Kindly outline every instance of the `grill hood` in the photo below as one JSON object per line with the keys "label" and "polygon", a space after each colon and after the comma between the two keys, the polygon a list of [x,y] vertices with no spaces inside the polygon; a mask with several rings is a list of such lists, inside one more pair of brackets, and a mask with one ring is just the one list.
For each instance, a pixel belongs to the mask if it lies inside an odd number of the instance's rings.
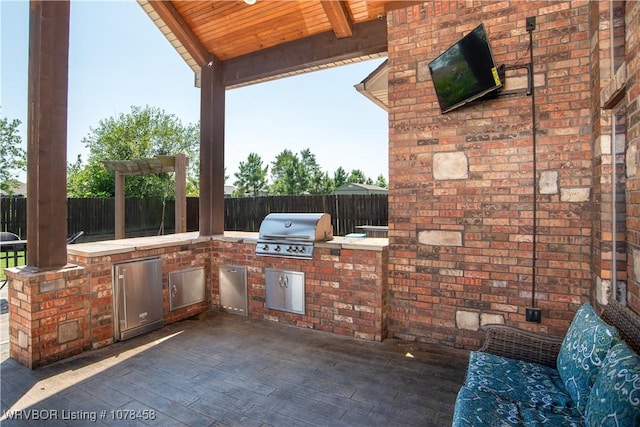
{"label": "grill hood", "polygon": [[273,241],[303,241],[307,242],[326,241],[333,239],[333,232],[330,215],[325,213],[271,213],[264,218],[259,230],[259,239],[263,239]]}
{"label": "grill hood", "polygon": [[256,247],[256,254],[260,256],[269,256],[310,259],[313,254],[314,242],[325,241],[333,239],[333,232],[330,215],[325,213],[273,213],[266,216],[259,229],[259,236]]}

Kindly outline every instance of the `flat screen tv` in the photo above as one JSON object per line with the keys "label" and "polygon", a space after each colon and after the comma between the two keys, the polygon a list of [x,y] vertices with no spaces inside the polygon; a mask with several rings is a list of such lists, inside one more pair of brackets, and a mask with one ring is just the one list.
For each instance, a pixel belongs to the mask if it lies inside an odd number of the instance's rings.
{"label": "flat screen tv", "polygon": [[481,24],[428,64],[439,103],[441,112],[445,113],[497,90],[503,86],[495,65],[483,24]]}

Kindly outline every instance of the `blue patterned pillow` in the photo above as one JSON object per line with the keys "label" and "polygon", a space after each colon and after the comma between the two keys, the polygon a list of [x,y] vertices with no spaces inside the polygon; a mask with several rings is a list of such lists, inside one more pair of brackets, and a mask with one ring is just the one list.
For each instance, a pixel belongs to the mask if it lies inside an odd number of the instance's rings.
{"label": "blue patterned pillow", "polygon": [[621,342],[613,347],[608,354],[593,387],[586,409],[586,420],[588,425],[601,426],[609,425],[624,426],[640,426],[640,357],[631,350],[625,343]]}
{"label": "blue patterned pillow", "polygon": [[594,382],[609,349],[618,342],[618,333],[615,328],[607,324],[597,316],[590,304],[586,303],[579,308],[562,343],[557,360],[557,366],[559,374],[563,381],[567,391],[574,401],[579,412],[583,414]]}

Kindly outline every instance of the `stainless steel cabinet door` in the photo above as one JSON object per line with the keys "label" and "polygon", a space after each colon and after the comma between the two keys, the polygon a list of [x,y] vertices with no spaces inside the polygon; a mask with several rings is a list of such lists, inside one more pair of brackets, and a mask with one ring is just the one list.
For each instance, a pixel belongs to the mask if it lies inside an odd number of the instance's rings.
{"label": "stainless steel cabinet door", "polygon": [[280,310],[301,314],[305,314],[305,298],[304,273],[300,272],[289,271],[269,269],[265,269],[266,306],[271,309]]}
{"label": "stainless steel cabinet door", "polygon": [[169,286],[170,312],[183,307],[202,302],[206,300],[206,294],[205,271],[204,267],[195,267],[171,272],[169,275]]}
{"label": "stainless steel cabinet door", "polygon": [[114,307],[117,318],[114,323],[116,339],[123,340],[159,327],[164,324],[163,313],[162,270],[161,259],[148,259],[116,265],[114,271]]}
{"label": "stainless steel cabinet door", "polygon": [[300,272],[286,272],[285,301],[285,306],[284,310],[287,311],[301,314],[305,314],[305,296],[304,273]]}
{"label": "stainless steel cabinet door", "polygon": [[247,290],[246,267],[233,266],[227,265],[220,265],[219,270],[220,296],[221,303],[223,310],[235,314],[247,316]]}
{"label": "stainless steel cabinet door", "polygon": [[284,310],[285,304],[285,293],[284,282],[285,272],[281,270],[265,269],[266,307],[277,310]]}

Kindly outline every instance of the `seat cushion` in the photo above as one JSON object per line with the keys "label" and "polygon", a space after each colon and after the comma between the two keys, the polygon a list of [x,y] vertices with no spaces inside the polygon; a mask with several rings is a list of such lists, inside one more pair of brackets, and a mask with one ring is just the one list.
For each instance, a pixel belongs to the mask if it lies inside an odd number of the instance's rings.
{"label": "seat cushion", "polygon": [[609,349],[620,340],[616,328],[607,324],[597,316],[589,303],[582,305],[577,311],[560,348],[557,360],[557,366],[559,374],[567,391],[574,401],[579,412],[583,414],[593,385]]}
{"label": "seat cushion", "polygon": [[533,408],[539,408],[558,413],[575,413],[575,405],[571,397],[566,390],[563,382],[557,371],[551,367],[481,352],[471,352],[465,385],[467,388],[493,394],[505,400],[516,402],[522,402]]}
{"label": "seat cushion", "polygon": [[640,357],[631,350],[625,343],[621,342],[612,347],[608,353],[593,386],[586,408],[586,419],[590,425],[605,426],[609,425],[622,426],[640,426]]}
{"label": "seat cushion", "polygon": [[506,400],[491,393],[470,389],[463,385],[458,394],[455,404],[452,427],[467,427],[490,426],[494,427],[523,426],[531,427],[538,426],[549,426],[580,427],[584,425],[580,414],[576,411],[562,414],[529,407],[510,400]]}

